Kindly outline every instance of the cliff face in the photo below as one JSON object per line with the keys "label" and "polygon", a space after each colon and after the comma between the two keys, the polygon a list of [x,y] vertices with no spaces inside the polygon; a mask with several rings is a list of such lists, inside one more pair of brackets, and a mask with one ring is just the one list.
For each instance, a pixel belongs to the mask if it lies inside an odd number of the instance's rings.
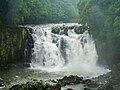
{"label": "cliff face", "polygon": [[0,29],[0,66],[2,66],[6,65],[10,63],[15,63],[28,62],[30,61],[32,52],[33,44],[33,40],[29,29],[24,27],[15,27],[1,26]]}

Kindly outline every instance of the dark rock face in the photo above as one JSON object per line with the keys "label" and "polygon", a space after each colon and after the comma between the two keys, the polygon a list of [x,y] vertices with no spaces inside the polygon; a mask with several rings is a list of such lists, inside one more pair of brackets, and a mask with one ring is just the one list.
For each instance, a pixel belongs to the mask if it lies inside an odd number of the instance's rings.
{"label": "dark rock face", "polygon": [[31,37],[32,30],[28,30],[30,29],[26,27],[19,27],[1,26],[0,31],[0,65],[1,63],[0,68],[1,66],[0,70],[3,67],[9,65],[7,64],[15,63],[19,64],[18,63],[30,62],[31,57],[32,49],[34,46],[34,42],[32,36]]}
{"label": "dark rock face", "polygon": [[114,90],[113,86],[112,86],[108,84],[107,84],[103,86],[98,88],[98,90]]}
{"label": "dark rock face", "polygon": [[[120,78],[118,74],[120,73],[119,71],[117,72],[115,74],[117,74],[114,76],[113,72],[109,72],[110,73],[104,74],[104,75],[101,75],[95,78],[94,77],[95,81],[100,85],[97,85],[97,90],[119,90],[120,89]],[[117,75],[117,76],[116,76]]]}
{"label": "dark rock face", "polygon": [[26,67],[27,65],[29,67],[28,63],[32,62],[30,61],[32,57],[32,48],[34,48],[34,41],[32,35],[31,37],[32,32],[30,28],[30,31],[28,28],[28,33],[26,38],[24,52],[24,59],[26,63]]}
{"label": "dark rock face", "polygon": [[80,77],[71,75],[67,77],[68,76],[66,76],[61,79],[58,79],[58,83],[60,83],[62,87],[63,86],[70,85],[79,84],[83,79],[83,77]]}
{"label": "dark rock face", "polygon": [[119,90],[120,88],[120,77],[118,75],[118,78],[114,77],[108,78],[105,82],[107,83],[101,84],[98,88],[98,90]]}

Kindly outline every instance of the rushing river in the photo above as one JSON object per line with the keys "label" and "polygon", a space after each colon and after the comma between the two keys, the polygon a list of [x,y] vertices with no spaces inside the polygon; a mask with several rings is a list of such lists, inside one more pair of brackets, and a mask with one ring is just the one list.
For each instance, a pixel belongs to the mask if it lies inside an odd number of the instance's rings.
{"label": "rushing river", "polygon": [[[83,34],[76,34],[74,30],[74,28],[68,30],[68,35],[64,35],[63,32],[65,32],[61,29],[59,34],[57,34],[51,33],[53,27],[68,26],[80,26],[79,24],[73,23],[71,24],[53,24],[45,25],[29,26],[30,27],[33,29],[33,34],[32,34],[34,41],[34,45],[32,59],[30,64],[30,68],[14,69],[6,71],[5,71],[1,74],[0,75],[5,81],[5,82],[8,87],[17,83],[23,83],[34,78],[35,79],[43,80],[60,78],[66,75],[77,75],[85,77],[95,77],[108,72],[109,70],[102,68],[104,67],[99,67],[97,64],[98,57],[97,54],[94,41],[91,35],[90,36],[87,29]],[[82,86],[78,87],[75,90],[82,88]],[[72,87],[76,88],[75,86]]]}

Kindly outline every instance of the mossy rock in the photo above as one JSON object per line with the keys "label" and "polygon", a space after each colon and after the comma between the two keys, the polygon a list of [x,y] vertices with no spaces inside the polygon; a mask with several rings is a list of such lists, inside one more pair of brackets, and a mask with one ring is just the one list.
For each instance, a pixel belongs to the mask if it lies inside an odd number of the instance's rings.
{"label": "mossy rock", "polygon": [[55,34],[59,34],[60,32],[60,28],[59,27],[55,27],[54,29],[53,27],[51,32]]}
{"label": "mossy rock", "polygon": [[65,28],[64,30],[64,34],[68,36],[68,28]]}
{"label": "mossy rock", "polygon": [[61,86],[59,85],[58,87],[58,84],[54,85],[51,85],[42,81],[33,81],[29,82],[28,82],[25,84],[18,85],[20,84],[12,86],[9,90],[61,90]]}
{"label": "mossy rock", "polygon": [[[29,39],[31,34],[30,35],[31,29],[29,32],[29,28],[25,27],[11,26],[0,26],[0,64],[1,62],[0,69],[1,69],[5,67],[7,67],[8,64],[17,63],[23,63],[25,60],[24,55],[24,51],[27,46],[28,48],[28,44],[30,48],[34,47],[29,45],[32,43],[34,42],[28,42],[31,41],[27,39]],[[29,51],[30,53],[30,50]]]}

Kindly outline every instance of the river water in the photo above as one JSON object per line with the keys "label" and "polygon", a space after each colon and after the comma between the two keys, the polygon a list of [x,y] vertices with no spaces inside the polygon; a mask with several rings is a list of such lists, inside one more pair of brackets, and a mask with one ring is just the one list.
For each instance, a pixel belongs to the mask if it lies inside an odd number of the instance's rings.
{"label": "river water", "polygon": [[[82,26],[76,23],[66,23],[64,24],[51,24],[45,25],[27,26],[30,27],[34,30],[33,31],[32,35],[34,40],[34,45],[31,63],[30,64],[30,68],[17,68],[11,69],[7,71],[2,72],[0,75],[5,81],[6,86],[5,90],[6,90],[6,88],[18,83],[24,83],[29,80],[34,79],[44,80],[60,78],[66,75],[76,75],[85,77],[89,78],[94,77],[96,77],[105,73],[109,72],[109,70],[104,68],[97,65],[98,56],[96,50],[94,40],[91,35],[90,36],[87,29],[83,34],[79,34],[75,33],[75,28],[71,29],[68,29],[68,35],[64,35],[64,31],[62,28],[59,33],[60,34],[57,34],[51,33],[53,27],[59,27]],[[72,86],[75,90],[82,90],[83,86],[79,85],[80,86],[74,86],[76,85]],[[63,90],[66,90],[66,87],[64,87]],[[69,87],[68,85],[67,88]]]}

